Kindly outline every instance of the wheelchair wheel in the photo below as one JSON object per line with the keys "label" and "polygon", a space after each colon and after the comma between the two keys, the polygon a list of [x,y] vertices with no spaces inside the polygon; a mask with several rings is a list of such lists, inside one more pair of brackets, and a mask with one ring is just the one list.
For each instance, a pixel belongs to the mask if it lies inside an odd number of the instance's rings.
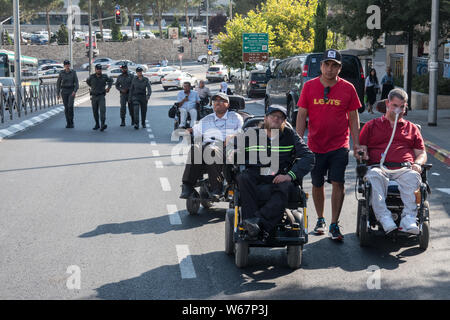
{"label": "wheelchair wheel", "polygon": [[[419,243],[419,248],[423,250],[425,250],[428,248],[429,242],[430,226],[429,221],[423,221],[422,225],[421,232],[418,237]],[[428,218],[429,214],[429,205],[428,201],[424,201],[424,209],[423,216]]]}
{"label": "wheelchair wheel", "polygon": [[191,196],[186,201],[186,206],[188,211],[190,215],[197,215],[200,207],[200,197],[197,191],[195,190]]}
{"label": "wheelchair wheel", "polygon": [[367,227],[368,219],[368,215],[369,213],[364,203],[361,207],[359,218],[359,234],[360,246],[364,247],[368,245],[369,243],[369,233]]}
{"label": "wheelchair wheel", "polygon": [[234,210],[232,209],[228,209],[226,213],[225,222],[225,251],[227,255],[232,255],[234,252]]}
{"label": "wheelchair wheel", "polygon": [[358,238],[360,234],[360,218],[362,209],[365,204],[365,200],[363,199],[359,199],[358,201],[357,218],[356,235]]}
{"label": "wheelchair wheel", "polygon": [[248,263],[249,247],[248,243],[240,241],[235,244],[235,263],[238,268],[242,268],[246,267]]}
{"label": "wheelchair wheel", "polygon": [[207,200],[208,196],[209,197],[208,193],[203,185],[202,187],[201,185],[200,190],[200,202],[202,206],[206,209],[207,209],[211,208],[213,204],[212,201]]}
{"label": "wheelchair wheel", "polygon": [[287,260],[288,266],[292,269],[297,269],[300,267],[302,260],[302,254],[303,246],[301,245],[293,245],[291,246],[287,246]]}

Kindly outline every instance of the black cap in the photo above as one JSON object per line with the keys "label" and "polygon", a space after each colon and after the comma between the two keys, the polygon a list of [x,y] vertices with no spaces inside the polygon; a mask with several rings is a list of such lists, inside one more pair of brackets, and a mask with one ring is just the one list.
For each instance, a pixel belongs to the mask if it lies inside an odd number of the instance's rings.
{"label": "black cap", "polygon": [[136,72],[143,72],[143,69],[141,67],[137,67],[136,70]]}
{"label": "black cap", "polygon": [[70,65],[70,61],[68,60],[64,60],[63,64],[66,65]]}
{"label": "black cap", "polygon": [[102,69],[102,65],[101,64],[97,64],[96,66],[95,64],[95,69]]}
{"label": "black cap", "polygon": [[286,108],[280,105],[275,104],[270,106],[269,105],[267,112],[266,111],[266,116],[267,116],[272,113],[276,111],[279,111],[283,113],[286,119],[287,115],[287,111]]}
{"label": "black cap", "polygon": [[129,68],[127,66],[127,64],[124,64],[120,66],[120,68],[125,69]]}
{"label": "black cap", "polygon": [[337,50],[333,49],[329,49],[324,52],[321,62],[322,62],[330,60],[334,61],[340,64],[342,64],[342,57],[340,53]]}

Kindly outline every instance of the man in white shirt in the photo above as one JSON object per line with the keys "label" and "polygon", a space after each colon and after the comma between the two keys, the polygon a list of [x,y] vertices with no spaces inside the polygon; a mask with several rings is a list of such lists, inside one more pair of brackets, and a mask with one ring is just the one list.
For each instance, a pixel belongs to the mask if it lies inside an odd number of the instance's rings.
{"label": "man in white shirt", "polygon": [[177,101],[181,107],[179,108],[180,114],[180,128],[185,129],[186,127],[187,114],[189,112],[191,119],[191,127],[197,120],[197,114],[196,103],[200,102],[199,96],[197,92],[191,90],[191,86],[190,82],[183,82],[183,91],[180,91],[177,96]]}
{"label": "man in white shirt", "polygon": [[180,198],[185,199],[189,198],[193,193],[195,184],[205,171],[207,171],[212,191],[212,196],[217,198],[222,194],[223,180],[222,171],[224,155],[222,154],[218,157],[222,159],[222,163],[205,164],[205,159],[196,159],[194,155],[199,154],[203,155],[205,148],[211,148],[211,151],[218,152],[223,152],[223,147],[226,140],[239,132],[243,124],[243,119],[239,114],[233,111],[228,111],[229,105],[229,99],[227,95],[223,93],[218,93],[212,97],[213,102],[214,112],[203,118],[191,129],[187,129],[193,133],[195,142],[201,140],[201,144],[193,144],[188,159],[182,179],[182,191]]}
{"label": "man in white shirt", "polygon": [[200,80],[198,87],[195,89],[197,92],[201,101],[203,102],[202,105],[207,105],[209,101],[209,97],[211,96],[210,90],[209,88],[205,86],[205,82],[202,80]]}

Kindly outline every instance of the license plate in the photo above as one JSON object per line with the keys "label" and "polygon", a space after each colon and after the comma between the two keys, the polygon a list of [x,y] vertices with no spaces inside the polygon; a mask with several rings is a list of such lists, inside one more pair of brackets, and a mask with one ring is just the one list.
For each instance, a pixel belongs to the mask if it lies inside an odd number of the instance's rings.
{"label": "license plate", "polygon": [[260,84],[260,87],[266,87],[266,84]]}

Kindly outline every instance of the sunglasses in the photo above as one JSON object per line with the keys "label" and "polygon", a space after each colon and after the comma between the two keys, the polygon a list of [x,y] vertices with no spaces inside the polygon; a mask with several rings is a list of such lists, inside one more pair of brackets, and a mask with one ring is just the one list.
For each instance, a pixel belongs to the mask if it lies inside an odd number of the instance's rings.
{"label": "sunglasses", "polygon": [[328,96],[327,96],[330,92],[330,87],[325,87],[324,90],[324,100],[326,104],[329,100]]}

